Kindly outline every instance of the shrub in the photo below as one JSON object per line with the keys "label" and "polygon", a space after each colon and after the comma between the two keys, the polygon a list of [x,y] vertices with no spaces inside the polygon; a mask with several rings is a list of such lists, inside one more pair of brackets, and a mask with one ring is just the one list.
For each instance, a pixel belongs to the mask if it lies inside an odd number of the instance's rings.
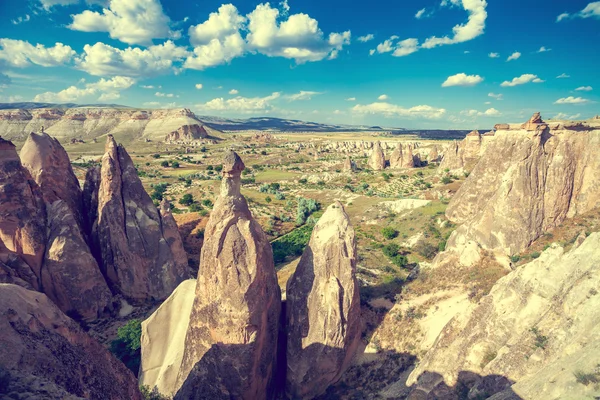
{"label": "shrub", "polygon": [[281,193],[279,192],[275,194],[275,198],[278,200],[285,200],[285,196]]}
{"label": "shrub", "polygon": [[382,247],[383,254],[390,259],[390,261],[399,267],[404,267],[408,262],[406,256],[400,254],[400,247],[395,243],[390,243]]}
{"label": "shrub", "polygon": [[113,340],[110,347],[111,352],[119,359],[137,376],[139,370],[141,358],[141,321],[138,319],[132,319],[125,325],[119,328],[117,332],[117,339]]}
{"label": "shrub", "polygon": [[519,262],[521,258],[519,255],[514,255],[510,257],[510,259],[513,264]]}
{"label": "shrub", "polygon": [[438,248],[437,248],[431,244],[426,242],[418,242],[414,247],[415,251],[422,256],[428,259],[432,258],[437,254],[438,250]]}
{"label": "shrub", "polygon": [[209,199],[206,199],[202,200],[202,205],[204,205],[206,207],[212,208],[213,206],[213,204],[211,200]]}
{"label": "shrub", "polygon": [[389,240],[393,239],[398,236],[398,231],[390,227],[384,227],[382,230],[382,234],[384,237],[385,238]]}
{"label": "shrub", "polygon": [[275,263],[281,263],[289,256],[300,256],[304,250],[310,239],[313,227],[313,225],[307,224],[271,243],[272,246],[274,259]]}
{"label": "shrub", "polygon": [[191,194],[187,193],[186,195],[185,193],[179,201],[179,204],[186,206],[189,206],[193,204],[194,202],[193,196]]}
{"label": "shrub", "polygon": [[204,237],[204,229],[198,229],[195,233],[195,237],[199,239],[203,239]]}
{"label": "shrub", "polygon": [[200,204],[194,203],[189,206],[189,211],[192,212],[199,212],[203,210],[203,209]]}
{"label": "shrub", "polygon": [[587,386],[592,383],[596,384],[600,383],[600,377],[595,373],[586,373],[580,370],[578,370],[574,372],[574,376],[575,376],[577,382],[586,386]]}
{"label": "shrub", "polygon": [[549,339],[547,336],[542,335],[538,328],[534,327],[529,330],[534,334],[534,344],[536,348],[538,348],[545,349]]}
{"label": "shrub", "polygon": [[174,168],[179,168],[180,166],[179,162],[177,161],[173,161],[171,165],[173,169]]}
{"label": "shrub", "polygon": [[271,197],[269,196],[268,195],[265,199],[266,202],[269,203],[272,201]]}
{"label": "shrub", "polygon": [[160,154],[153,154],[152,157],[156,159],[160,158],[161,157]]}
{"label": "shrub", "polygon": [[451,177],[447,176],[443,176],[445,177],[442,177],[441,182],[444,184],[448,184],[453,182]]}
{"label": "shrub", "polygon": [[168,185],[167,183],[160,183],[153,186],[153,191],[151,195],[152,200],[161,201],[163,198],[163,196],[167,189]]}
{"label": "shrub", "polygon": [[303,178],[299,180],[300,185],[301,184],[305,184],[307,183],[307,179]]}
{"label": "shrub", "polygon": [[161,162],[161,166],[165,168],[168,167],[169,167],[169,161],[165,161],[167,160]]}
{"label": "shrub", "polygon": [[150,387],[146,385],[140,385],[140,391],[144,400],[170,400],[170,398],[159,393],[157,388],[156,386],[152,389],[150,389]]}
{"label": "shrub", "polygon": [[531,258],[534,259],[535,259],[539,258],[541,254],[539,253],[541,252],[535,252],[531,254]]}

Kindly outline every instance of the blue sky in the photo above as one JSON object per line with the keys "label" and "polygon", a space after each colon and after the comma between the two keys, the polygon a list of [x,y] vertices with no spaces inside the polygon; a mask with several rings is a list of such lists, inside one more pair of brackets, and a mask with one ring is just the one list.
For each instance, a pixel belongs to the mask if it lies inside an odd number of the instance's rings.
{"label": "blue sky", "polygon": [[371,0],[367,2],[293,0],[270,2],[240,1],[233,3],[209,0],[198,2],[175,0],[0,0],[0,102],[33,101],[88,103],[114,103],[143,108],[186,107],[199,114],[232,117],[269,116],[333,123],[350,123],[415,128],[490,129],[495,123],[522,121],[538,110],[545,117],[584,119],[600,113],[600,2],[578,1],[494,0]]}

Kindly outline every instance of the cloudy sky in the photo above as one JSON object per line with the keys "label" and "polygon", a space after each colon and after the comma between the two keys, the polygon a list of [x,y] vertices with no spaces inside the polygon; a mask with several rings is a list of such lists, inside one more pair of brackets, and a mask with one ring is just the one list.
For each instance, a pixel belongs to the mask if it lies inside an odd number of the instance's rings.
{"label": "cloudy sky", "polygon": [[199,114],[232,117],[269,116],[333,123],[351,123],[416,128],[491,128],[495,123],[522,121],[537,110],[546,118],[588,118],[600,113],[600,1],[478,0],[375,0],[356,2],[345,0],[288,0],[263,3],[245,0],[232,3],[210,0],[0,0],[0,102],[23,101],[91,103],[113,103],[143,108],[186,107]]}

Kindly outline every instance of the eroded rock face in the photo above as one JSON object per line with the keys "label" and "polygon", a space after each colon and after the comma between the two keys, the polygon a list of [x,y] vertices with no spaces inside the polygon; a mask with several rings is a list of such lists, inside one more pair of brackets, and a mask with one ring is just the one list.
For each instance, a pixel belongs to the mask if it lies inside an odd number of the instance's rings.
{"label": "eroded rock face", "polygon": [[184,125],[180,127],[176,130],[166,135],[165,141],[170,142],[184,141],[186,142],[190,141],[199,140],[208,137],[208,134],[203,126],[196,124],[192,125]]}
{"label": "eroded rock face", "polygon": [[548,125],[545,124],[541,117],[540,113],[536,111],[533,115],[530,119],[530,120],[525,123],[520,127],[523,129],[529,131],[543,130],[547,129]]}
{"label": "eroded rock face", "polygon": [[[92,241],[97,244],[103,272],[112,288],[134,301],[142,301],[152,299],[165,299],[188,275],[187,262],[184,263],[180,254],[174,255],[172,249],[182,247],[181,240],[172,230],[171,223],[167,217],[167,237],[165,237],[161,215],[144,189],[131,158],[123,147],[117,144],[112,136],[108,136],[106,152],[102,160],[99,181],[95,182],[94,172],[90,173],[85,193],[89,197],[83,200],[87,204],[94,204],[97,196],[97,207],[96,220],[93,224]],[[93,191],[94,186],[98,189],[96,196]]]}
{"label": "eroded rock face", "polygon": [[402,160],[401,168],[414,168],[415,166],[415,159],[413,154],[413,150],[410,144],[408,144],[405,148],[405,149]]}
{"label": "eroded rock face", "polygon": [[428,155],[427,160],[429,162],[438,162],[440,158],[440,157],[437,146],[434,145],[431,149]]}
{"label": "eroded rock face", "polygon": [[475,166],[480,159],[483,147],[483,139],[481,134],[476,129],[467,135],[461,142],[453,141],[444,152],[444,156],[441,162],[438,170],[441,171],[448,169],[453,172],[470,172]]}
{"label": "eroded rock face", "polygon": [[245,199],[240,193],[240,175],[245,165],[236,153],[230,151],[225,159],[220,197],[216,202],[205,230],[205,240],[202,248],[195,300],[192,310],[185,343],[185,351],[178,380],[180,388],[175,399],[266,399],[273,389],[272,383],[276,359],[278,327],[281,304],[281,298],[274,267],[271,245],[259,224],[253,219]]}
{"label": "eroded rock face", "polygon": [[425,371],[441,374],[447,384],[452,385],[459,379],[460,371],[470,371],[482,375],[502,376],[515,383],[511,389],[522,399],[555,399],[562,398],[579,399],[591,397],[597,391],[592,385],[586,386],[575,381],[574,372],[579,371],[593,373],[600,357],[600,318],[599,307],[600,297],[596,294],[600,279],[600,233],[592,233],[581,245],[565,253],[562,247],[555,245],[543,252],[539,258],[518,268],[496,282],[490,293],[477,305],[458,315],[447,324],[433,346],[410,376],[407,384],[419,383],[420,378]]}
{"label": "eroded rock face", "polygon": [[402,168],[403,162],[403,156],[402,145],[400,144],[399,143],[393,151],[390,157],[390,168],[394,169],[401,168]]}
{"label": "eroded rock face", "polygon": [[[39,398],[52,399],[51,395],[57,395],[56,399],[71,398],[81,398],[119,400],[125,399],[142,400],[137,381],[131,372],[107,350],[84,332],[76,323],[61,312],[44,294],[11,284],[0,284],[0,366],[10,374],[20,376],[18,384],[12,378],[8,385],[8,389],[18,390],[22,395],[27,392],[40,391],[39,387],[22,387],[47,382],[54,387]],[[65,397],[65,393],[74,397]]]}
{"label": "eroded rock face", "polygon": [[112,295],[102,275],[99,267],[88,246],[82,225],[83,218],[81,189],[72,169],[67,153],[57,140],[44,133],[31,133],[20,152],[21,162],[38,184],[43,195],[47,220],[47,238],[41,276],[41,290],[50,297],[61,310],[71,316],[90,320],[96,318],[111,307]]}
{"label": "eroded rock face", "polygon": [[382,148],[380,142],[376,142],[374,146],[370,157],[368,163],[370,168],[374,170],[385,170],[385,156]]}
{"label": "eroded rock face", "polygon": [[39,187],[32,178],[28,171],[22,166],[14,145],[10,142],[0,138],[0,282],[15,283],[31,289],[40,290],[41,284],[41,271],[46,245],[46,217],[43,198]]}
{"label": "eroded rock face", "polygon": [[349,156],[347,156],[344,162],[343,168],[345,171],[354,172],[356,169],[356,163],[352,160],[351,160]]}
{"label": "eroded rock face", "polygon": [[356,243],[353,229],[341,203],[337,202],[327,209],[314,228],[310,241],[293,276],[289,279],[286,290],[287,300],[286,310],[287,324],[287,372],[286,393],[291,399],[311,399],[325,392],[328,386],[337,381],[350,363],[359,344],[361,333],[359,288],[356,276]]}

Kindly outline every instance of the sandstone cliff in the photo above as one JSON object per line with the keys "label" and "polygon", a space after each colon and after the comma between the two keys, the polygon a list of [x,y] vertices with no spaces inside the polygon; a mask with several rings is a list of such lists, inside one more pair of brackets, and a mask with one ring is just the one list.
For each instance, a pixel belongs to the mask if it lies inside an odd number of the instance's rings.
{"label": "sandstone cliff", "polygon": [[600,283],[600,233],[593,233],[578,246],[567,252],[556,244],[542,253],[538,259],[524,265],[497,281],[489,294],[466,312],[455,316],[445,327],[430,350],[412,373],[407,384],[416,383],[427,391],[434,388],[436,384],[444,384],[441,380],[428,382],[427,374],[439,373],[448,386],[458,382],[460,371],[470,371],[485,376],[504,376],[505,380],[484,380],[468,383],[472,388],[469,399],[487,393],[486,397],[507,388],[509,381],[516,382],[508,392],[512,391],[524,399],[575,399],[592,398],[600,394],[594,386],[578,382],[575,375],[577,371],[598,376],[597,366],[600,355],[600,315],[597,311],[600,299],[597,290]]}
{"label": "sandstone cliff", "polygon": [[470,172],[475,166],[479,160],[482,153],[485,149],[484,143],[487,143],[488,137],[484,137],[476,130],[474,130],[465,137],[465,139],[460,142],[454,141],[444,150],[444,154],[438,170],[443,172],[447,169],[454,173]]}
{"label": "sandstone cliff", "polygon": [[275,368],[279,317],[281,304],[280,292],[274,267],[271,245],[259,224],[253,219],[245,199],[240,193],[240,176],[245,165],[236,153],[230,151],[225,158],[220,198],[216,202],[205,230],[205,239],[202,249],[195,301],[192,310],[185,343],[185,351],[178,379],[179,391],[175,399],[266,399],[273,390],[273,376]]}
{"label": "sandstone cliff", "polygon": [[370,168],[376,171],[379,170],[384,170],[386,162],[384,153],[380,142],[376,142],[374,146],[368,162]]}
{"label": "sandstone cliff", "polygon": [[143,187],[131,158],[123,147],[117,144],[112,136],[108,136],[100,173],[90,172],[87,177],[90,181],[86,183],[84,203],[91,206],[97,205],[97,209],[89,209],[94,218],[91,235],[101,260],[101,268],[112,289],[135,301],[154,299],[160,300],[168,297],[181,281],[188,277],[187,261],[180,252],[182,248],[181,239],[173,227],[173,222],[168,213],[165,224],[159,212]]}
{"label": "sandstone cliff", "polygon": [[[39,392],[39,397],[27,397],[49,399],[82,398],[116,400],[128,399],[142,400],[137,381],[130,371],[101,345],[89,336],[72,320],[66,316],[43,294],[10,284],[0,284],[0,368],[12,377],[7,381],[3,381],[3,392],[10,398],[26,398],[28,393]],[[44,389],[46,383],[52,386],[51,390]]]}
{"label": "sandstone cliff", "polygon": [[350,364],[360,341],[361,329],[359,287],[356,277],[356,242],[353,229],[341,203],[337,202],[329,206],[314,228],[310,241],[293,275],[288,281],[286,293],[287,299],[286,313],[287,319],[287,373],[286,392],[289,397],[295,399],[311,399],[325,392],[328,386],[337,381]]}
{"label": "sandstone cliff", "polygon": [[180,127],[176,130],[166,135],[165,140],[167,142],[189,142],[202,139],[208,137],[208,134],[206,130],[203,126],[196,124],[192,125],[185,125]]}

